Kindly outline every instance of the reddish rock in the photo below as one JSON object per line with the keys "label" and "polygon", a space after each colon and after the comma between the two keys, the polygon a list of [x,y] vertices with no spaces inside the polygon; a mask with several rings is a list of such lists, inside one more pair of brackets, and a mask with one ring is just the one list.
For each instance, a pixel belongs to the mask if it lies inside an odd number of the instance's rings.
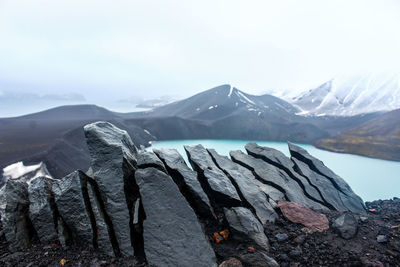
{"label": "reddish rock", "polygon": [[247,252],[252,253],[256,252],[255,251],[255,248],[251,246],[250,245],[247,249]]}
{"label": "reddish rock", "polygon": [[278,206],[285,218],[294,223],[299,223],[309,228],[313,229],[317,231],[322,232],[329,229],[329,221],[325,215],[314,211],[310,209],[293,202],[278,202]]}
{"label": "reddish rock", "polygon": [[220,267],[243,267],[242,263],[237,259],[235,258],[231,258],[223,262],[218,266]]}

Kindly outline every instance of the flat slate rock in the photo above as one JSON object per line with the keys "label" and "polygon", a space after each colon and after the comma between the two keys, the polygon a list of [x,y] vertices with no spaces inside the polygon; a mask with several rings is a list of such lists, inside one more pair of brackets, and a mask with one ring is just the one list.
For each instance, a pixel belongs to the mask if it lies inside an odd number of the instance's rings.
{"label": "flat slate rock", "polygon": [[183,158],[176,149],[153,149],[154,153],[163,161],[167,168],[169,173],[173,178],[180,188],[184,187],[188,192],[187,200],[194,206],[193,208],[202,215],[207,216],[205,217],[213,216],[214,212],[209,199],[198,180],[198,174],[187,166]]}
{"label": "flat slate rock", "polygon": [[0,212],[3,231],[8,244],[8,249],[13,252],[26,249],[28,246],[32,237],[32,229],[30,228],[29,215],[28,184],[22,180],[8,179],[0,190]]}
{"label": "flat slate rock", "polygon": [[276,149],[260,146],[255,143],[248,143],[245,147],[248,154],[254,157],[259,158],[276,167],[284,171],[288,176],[294,180],[303,188],[306,195],[310,198],[322,204],[325,204],[323,199],[320,193],[317,189],[307,178],[300,175],[293,169],[294,163],[280,151],[276,150]]}
{"label": "flat slate rock", "polygon": [[241,200],[234,186],[228,177],[215,164],[205,148],[201,145],[197,145],[195,146],[185,146],[185,149],[188,155],[189,160],[191,163],[194,170],[203,174],[206,182],[210,188],[214,199],[217,203],[227,207],[236,206],[240,204]]}
{"label": "flat slate rock", "polygon": [[142,168],[153,167],[159,169],[160,171],[167,172],[163,163],[153,152],[149,151],[142,151],[138,153],[137,158],[137,166],[138,168]]}
{"label": "flat slate rock", "polygon": [[298,146],[288,142],[289,150],[292,157],[304,162],[308,165],[311,170],[319,174],[328,178],[333,184],[337,189],[347,196],[345,205],[352,211],[355,212],[365,213],[366,211],[364,203],[360,197],[354,193],[350,186],[346,183],[344,179],[335,174],[334,172],[324,165],[324,163],[318,159],[312,156],[304,149]]}
{"label": "flat slate rock", "polygon": [[227,157],[219,155],[214,149],[207,149],[219,168],[225,172],[232,179],[233,179],[246,202],[254,209],[256,215],[263,225],[269,222],[274,222],[278,216],[269,202],[267,196],[257,184],[254,175],[250,171],[243,167],[233,162]]}
{"label": "flat slate rock", "polygon": [[224,209],[225,216],[228,223],[231,228],[236,231],[244,235],[255,242],[257,245],[266,250],[269,250],[269,242],[264,232],[264,228],[261,223],[260,223],[249,209],[242,207],[235,207],[228,209]]}
{"label": "flat slate rock", "polygon": [[56,243],[58,240],[58,235],[55,223],[56,219],[57,221],[55,210],[55,205],[51,189],[53,183],[57,181],[46,176],[42,176],[34,179],[30,182],[28,188],[30,205],[29,206],[29,216],[32,223],[36,232],[41,243],[45,244]]}
{"label": "flat slate rock", "polygon": [[194,265],[207,267],[212,266],[217,266],[214,252],[203,231],[193,210],[182,195],[170,176],[154,168],[148,168],[144,169],[140,169],[134,174],[139,187],[142,203],[146,214],[146,218],[143,222],[143,227],[144,249],[149,266],[174,266],[190,267]]}
{"label": "flat slate rock", "polygon": [[297,182],[292,179],[284,172],[278,168],[260,159],[255,158],[240,151],[231,151],[230,154],[232,159],[236,162],[255,172],[256,178],[261,179],[261,181],[274,187],[285,193],[285,197],[289,200],[297,203],[301,205],[315,209],[322,210],[328,210],[327,207],[309,198],[305,195],[303,190]]}
{"label": "flat slate rock", "polygon": [[127,132],[118,128],[107,122],[96,122],[85,126],[84,129],[91,159],[91,168],[93,172],[93,177],[98,185],[102,200],[104,202],[105,210],[110,218],[112,224],[114,228],[116,237],[120,251],[123,256],[132,256],[134,252],[131,241],[129,224],[130,220],[130,216],[125,189],[129,187],[125,183],[125,179],[131,181],[133,178],[137,162],[137,150]]}

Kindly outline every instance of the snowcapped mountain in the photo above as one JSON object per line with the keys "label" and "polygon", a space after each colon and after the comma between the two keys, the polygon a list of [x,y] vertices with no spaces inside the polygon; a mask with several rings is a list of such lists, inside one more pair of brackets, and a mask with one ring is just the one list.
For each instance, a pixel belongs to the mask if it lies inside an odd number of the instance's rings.
{"label": "snowcapped mountain", "polygon": [[285,99],[301,110],[297,115],[306,115],[323,116],[327,115],[342,116],[351,116],[369,113],[389,111],[400,108],[400,74],[381,74],[379,75],[370,75],[354,77],[338,77],[321,85],[317,88],[304,92],[295,97],[286,97]]}

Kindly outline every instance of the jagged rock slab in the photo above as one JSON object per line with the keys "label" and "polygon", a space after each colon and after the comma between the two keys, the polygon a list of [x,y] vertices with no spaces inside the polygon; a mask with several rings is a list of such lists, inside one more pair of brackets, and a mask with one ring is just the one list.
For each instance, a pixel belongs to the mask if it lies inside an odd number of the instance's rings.
{"label": "jagged rock slab", "polygon": [[306,196],[303,190],[299,185],[299,184],[289,177],[286,173],[272,165],[262,160],[243,153],[242,151],[231,151],[230,154],[233,161],[238,163],[253,171],[257,179],[278,189],[282,192],[284,192],[287,199],[298,204],[315,209],[327,210],[327,207],[319,203],[314,201]]}
{"label": "jagged rock slab", "polygon": [[278,206],[285,218],[294,223],[299,223],[309,228],[314,229],[317,231],[322,232],[329,229],[329,221],[325,215],[314,211],[310,209],[293,202],[278,202]]}
{"label": "jagged rock slab", "polygon": [[215,254],[205,236],[194,212],[179,191],[177,187],[169,176],[162,172],[154,168],[139,169],[134,175],[139,186],[142,204],[147,218],[143,222],[143,228],[144,248],[148,264],[152,266],[194,266],[192,265],[208,267],[211,266],[216,266],[216,261]]}
{"label": "jagged rock slab", "polygon": [[94,181],[89,180],[87,186],[88,193],[89,199],[96,225],[97,234],[96,235],[96,243],[98,248],[101,252],[110,256],[118,256],[117,248],[114,249],[112,245],[111,236],[115,235],[112,229],[107,225],[105,215],[105,211],[101,209],[103,205],[100,203],[101,199],[96,193],[97,189]]}
{"label": "jagged rock slab", "polygon": [[216,202],[225,206],[235,206],[240,204],[241,200],[234,186],[226,175],[215,164],[205,148],[201,145],[194,146],[184,146],[188,156],[190,162],[194,170],[204,175],[205,181],[209,187]]}
{"label": "jagged rock slab", "polygon": [[56,225],[57,219],[56,215],[54,199],[51,191],[52,185],[56,180],[46,177],[42,176],[34,179],[30,182],[28,188],[30,205],[29,206],[29,216],[35,230],[42,244],[46,244],[55,243],[58,239],[58,235]]}
{"label": "jagged rock slab", "polygon": [[332,206],[334,210],[345,211],[351,210],[351,205],[349,208],[344,204],[348,202],[346,199],[349,197],[340,191],[336,189],[329,179],[317,173],[312,171],[307,164],[295,158],[291,158],[295,164],[295,169],[301,174],[307,177],[319,190],[324,200]]}
{"label": "jagged rock slab", "polygon": [[9,250],[13,252],[20,250],[26,249],[29,244],[33,234],[31,223],[28,216],[29,212],[28,185],[25,181],[21,180],[8,179],[0,190],[0,212],[2,225],[6,240],[7,240]]}
{"label": "jagged rock slab", "polygon": [[98,185],[102,200],[104,202],[105,210],[109,216],[114,229],[119,248],[122,255],[127,256],[133,255],[133,250],[130,233],[130,213],[127,201],[133,202],[136,196],[127,196],[126,192],[132,194],[136,193],[130,188],[133,187],[127,183],[134,183],[134,173],[137,162],[136,156],[137,150],[127,132],[122,130],[107,122],[96,122],[85,126],[84,129],[91,159],[91,166],[93,173],[93,177]]}
{"label": "jagged rock slab", "polygon": [[176,149],[153,149],[154,153],[163,161],[167,168],[170,175],[178,185],[178,186],[184,193],[187,188],[187,194],[184,194],[188,201],[193,207],[197,212],[204,216],[208,217],[213,216],[214,212],[208,197],[202,188],[197,176],[198,176],[197,172],[190,169],[186,164],[183,158]]}
{"label": "jagged rock slab", "polygon": [[242,207],[234,207],[229,209],[224,209],[225,216],[228,223],[231,228],[236,231],[246,236],[255,242],[259,246],[267,251],[269,248],[269,242],[264,232],[264,228],[249,209]]}
{"label": "jagged rock slab", "polygon": [[318,159],[312,156],[304,149],[298,146],[288,142],[289,150],[292,157],[304,162],[308,165],[311,170],[327,178],[331,181],[335,188],[348,197],[344,201],[347,208],[354,212],[358,212],[365,213],[366,211],[364,204],[361,198],[353,192],[349,185],[345,181],[345,180],[334,173],[334,172],[324,165],[324,163]]}
{"label": "jagged rock slab", "polygon": [[217,166],[227,174],[234,182],[237,185],[238,189],[247,203],[254,209],[256,215],[263,225],[267,222],[274,222],[278,216],[269,202],[267,197],[265,194],[256,183],[256,180],[254,176],[250,171],[243,167],[233,162],[226,157],[220,155],[213,149],[208,149],[208,151],[214,160]]}
{"label": "jagged rock slab", "polygon": [[167,172],[163,163],[153,152],[149,151],[142,151],[138,153],[137,158],[137,167],[143,169],[149,167],[153,167],[159,169],[160,171]]}
{"label": "jagged rock slab", "polygon": [[294,163],[280,151],[272,148],[264,147],[260,146],[255,143],[248,143],[245,147],[248,154],[254,157],[259,158],[276,167],[284,171],[287,175],[298,183],[303,189],[306,195],[310,198],[326,206],[326,204],[321,196],[320,192],[310,182],[307,178],[300,175],[293,169]]}
{"label": "jagged rock slab", "polygon": [[93,247],[93,238],[95,233],[95,229],[93,229],[92,223],[89,212],[89,208],[84,196],[83,189],[87,187],[86,175],[80,171],[76,171],[55,182],[52,186],[52,190],[57,208],[61,217],[71,232],[72,238],[78,244],[86,246]]}

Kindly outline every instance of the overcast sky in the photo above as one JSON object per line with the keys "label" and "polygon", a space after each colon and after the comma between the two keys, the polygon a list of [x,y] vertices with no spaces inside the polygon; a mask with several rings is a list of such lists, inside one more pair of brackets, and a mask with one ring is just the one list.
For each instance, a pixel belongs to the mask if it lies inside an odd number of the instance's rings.
{"label": "overcast sky", "polygon": [[162,94],[185,96],[222,84],[229,83],[249,93],[258,93],[274,90],[302,90],[316,86],[339,74],[346,73],[400,71],[400,1],[371,0],[336,0],[266,1],[204,0],[198,1],[180,0],[145,0],[141,1],[123,0],[0,0],[0,94],[11,91],[34,92],[40,94],[82,94],[88,102],[103,103],[137,95],[152,97]]}

